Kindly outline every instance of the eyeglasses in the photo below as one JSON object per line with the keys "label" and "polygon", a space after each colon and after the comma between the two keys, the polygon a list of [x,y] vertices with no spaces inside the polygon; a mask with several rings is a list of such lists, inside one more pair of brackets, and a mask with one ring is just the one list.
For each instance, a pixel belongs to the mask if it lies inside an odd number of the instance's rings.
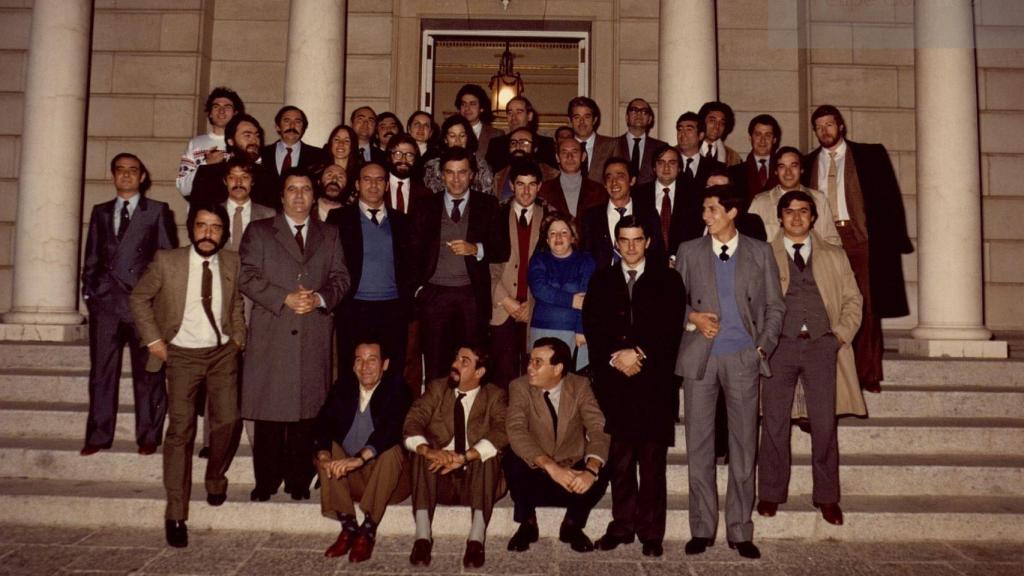
{"label": "eyeglasses", "polygon": [[417,156],[415,152],[403,152],[399,150],[394,150],[391,154],[392,158],[397,160],[402,159],[411,160],[415,160]]}
{"label": "eyeglasses", "polygon": [[650,114],[651,110],[647,108],[643,108],[632,106],[627,108],[627,113],[637,113]]}
{"label": "eyeglasses", "polygon": [[532,140],[526,139],[514,139],[509,141],[511,146],[517,146],[515,147],[526,145],[532,145]]}

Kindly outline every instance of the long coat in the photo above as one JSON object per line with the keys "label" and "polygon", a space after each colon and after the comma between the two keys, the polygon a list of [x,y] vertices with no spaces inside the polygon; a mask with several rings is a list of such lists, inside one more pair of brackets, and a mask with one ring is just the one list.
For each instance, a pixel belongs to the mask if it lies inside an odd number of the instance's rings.
{"label": "long coat", "polygon": [[[316,417],[327,395],[331,379],[331,340],[333,324],[330,312],[344,296],[351,284],[337,228],[309,218],[304,253],[300,251],[284,215],[280,214],[274,218],[251,222],[239,246],[242,265],[240,290],[254,302],[244,364],[245,379],[242,389],[242,417],[249,419],[289,422]],[[319,293],[326,305],[307,314],[297,315],[284,304],[286,296],[301,285]]]}

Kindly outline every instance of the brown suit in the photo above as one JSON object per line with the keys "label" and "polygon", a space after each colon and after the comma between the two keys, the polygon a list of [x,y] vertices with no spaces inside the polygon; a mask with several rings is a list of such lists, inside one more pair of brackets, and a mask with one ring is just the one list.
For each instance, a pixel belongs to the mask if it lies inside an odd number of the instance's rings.
{"label": "brown suit", "polygon": [[584,175],[578,199],[574,211],[570,211],[558,176],[544,182],[538,193],[538,197],[545,201],[552,209],[566,215],[571,215],[576,221],[591,207],[605,203],[608,199],[607,191],[601,183],[588,178]]}
{"label": "brown suit", "polygon": [[[469,412],[466,427],[466,448],[471,448],[482,440],[487,440],[500,454],[485,461],[476,460],[463,467],[462,471],[443,475],[428,471],[428,460],[417,454],[413,454],[413,510],[428,510],[432,519],[436,503],[468,506],[483,513],[485,521],[489,521],[494,503],[504,496],[507,487],[501,473],[500,452],[508,446],[505,421],[507,406],[506,393],[496,386],[487,384],[481,387]],[[415,436],[424,437],[431,449],[444,449],[454,439],[455,389],[449,387],[446,379],[441,378],[429,381],[423,395],[413,403],[405,419],[402,433],[406,441]]]}

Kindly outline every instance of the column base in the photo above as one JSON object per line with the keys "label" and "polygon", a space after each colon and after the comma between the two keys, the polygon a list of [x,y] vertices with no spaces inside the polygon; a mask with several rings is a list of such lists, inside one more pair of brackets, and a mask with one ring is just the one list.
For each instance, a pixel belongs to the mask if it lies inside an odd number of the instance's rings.
{"label": "column base", "polygon": [[0,323],[0,341],[33,341],[66,342],[84,340],[88,338],[88,325],[83,323],[84,319],[82,315],[75,311],[59,312],[26,312],[12,311],[3,315],[3,323]]}
{"label": "column base", "polygon": [[900,355],[935,358],[943,357],[952,358],[980,358],[1003,359],[1008,358],[1008,343],[1004,341],[978,340],[946,340],[932,339],[900,338],[898,348]]}

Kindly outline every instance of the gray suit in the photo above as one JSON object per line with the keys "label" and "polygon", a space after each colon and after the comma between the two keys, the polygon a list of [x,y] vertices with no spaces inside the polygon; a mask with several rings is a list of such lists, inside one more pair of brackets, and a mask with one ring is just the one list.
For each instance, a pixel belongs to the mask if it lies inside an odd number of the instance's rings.
{"label": "gray suit", "polygon": [[[754,471],[757,442],[758,373],[770,377],[768,362],[760,359],[755,348],[748,348],[732,354],[711,356],[714,339],[708,339],[689,323],[681,341],[676,366],[676,374],[684,379],[684,410],[689,473],[689,511],[691,535],[714,539],[717,530],[718,508],[714,448],[715,410],[720,381],[726,395],[729,435],[729,481],[726,505],[727,537],[730,542],[752,541],[753,526],[750,520],[754,495]],[[755,345],[770,356],[777,343],[785,310],[777,268],[769,245],[739,234],[734,283],[739,317]],[[687,294],[686,312],[711,312],[721,315],[711,236],[706,236],[680,244],[676,266],[685,283]]]}

